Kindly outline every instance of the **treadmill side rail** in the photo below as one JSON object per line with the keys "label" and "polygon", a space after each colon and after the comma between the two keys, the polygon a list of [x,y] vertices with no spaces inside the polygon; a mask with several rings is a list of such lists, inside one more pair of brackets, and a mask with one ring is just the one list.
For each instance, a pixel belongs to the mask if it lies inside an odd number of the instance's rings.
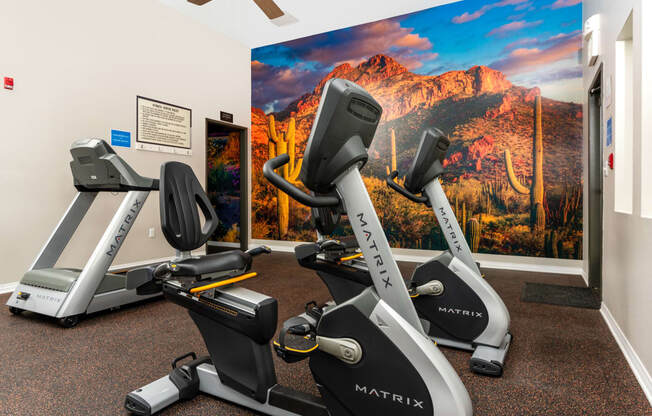
{"label": "treadmill side rail", "polygon": [[109,292],[96,294],[92,298],[85,313],[89,314],[108,309],[115,308],[132,303],[154,297],[160,296],[161,292],[143,295],[138,295],[136,289],[128,290],[123,288]]}
{"label": "treadmill side rail", "polygon": [[96,198],[98,192],[78,192],[68,208],[32,264],[28,270],[49,268],[53,268],[70,240]]}
{"label": "treadmill side rail", "polygon": [[129,191],[126,195],[85,266],[55,317],[65,317],[85,313],[103,279],[138,215],[149,194],[149,191]]}
{"label": "treadmill side rail", "polygon": [[[67,296],[67,292],[63,292],[49,289],[26,285],[19,283],[15,290],[6,303],[7,306],[50,316],[55,316],[61,305]],[[29,295],[24,299],[19,296],[20,293]]]}

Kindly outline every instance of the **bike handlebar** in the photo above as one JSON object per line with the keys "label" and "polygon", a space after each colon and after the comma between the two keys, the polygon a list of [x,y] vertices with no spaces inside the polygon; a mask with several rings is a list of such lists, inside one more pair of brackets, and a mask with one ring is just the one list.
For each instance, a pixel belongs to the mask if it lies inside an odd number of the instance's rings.
{"label": "bike handlebar", "polygon": [[386,179],[387,185],[394,190],[405,197],[414,202],[427,204],[429,203],[428,199],[424,196],[418,196],[411,193],[394,181],[398,175],[398,171],[394,169]]}
{"label": "bike handlebar", "polygon": [[289,162],[290,158],[287,154],[282,154],[264,163],[263,170],[263,174],[268,181],[297,201],[309,207],[329,207],[338,206],[340,202],[339,198],[332,196],[316,196],[307,194],[275,172],[276,169],[280,168]]}

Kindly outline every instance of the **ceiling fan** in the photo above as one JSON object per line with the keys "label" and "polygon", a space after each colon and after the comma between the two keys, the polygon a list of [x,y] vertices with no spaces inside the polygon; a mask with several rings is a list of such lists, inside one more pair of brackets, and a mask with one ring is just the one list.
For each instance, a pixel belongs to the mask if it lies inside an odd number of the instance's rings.
{"label": "ceiling fan", "polygon": [[[259,7],[272,22],[278,25],[283,25],[295,22],[297,20],[284,12],[278,6],[273,0],[253,0],[255,4]],[[186,0],[193,4],[201,6],[211,1],[212,0]]]}

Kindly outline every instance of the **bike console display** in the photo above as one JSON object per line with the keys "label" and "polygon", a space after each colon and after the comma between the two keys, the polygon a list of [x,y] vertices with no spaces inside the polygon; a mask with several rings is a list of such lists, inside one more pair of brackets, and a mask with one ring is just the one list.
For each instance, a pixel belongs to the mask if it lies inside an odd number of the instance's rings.
{"label": "bike console display", "polygon": [[370,94],[354,83],[343,79],[331,79],[326,83],[324,90],[304,155],[300,178],[307,188],[314,192],[323,193],[330,193],[333,189],[333,181],[349,167],[360,162],[364,164],[368,158],[367,150],[371,143],[382,114],[382,108]]}
{"label": "bike console display", "polygon": [[274,172],[289,162],[289,155],[283,154],[267,161],[263,167],[263,174],[272,184],[299,202],[310,207],[338,207],[340,198],[334,195],[334,180],[349,168],[357,163],[364,164],[368,158],[367,150],[371,143],[382,114],[382,107],[363,89],[354,83],[341,79],[331,79],[326,83],[304,155],[300,178],[303,183],[314,195],[309,195]]}
{"label": "bike console display", "polygon": [[405,178],[405,188],[413,194],[421,193],[424,187],[430,182],[443,173],[443,162],[447,152],[450,142],[440,130],[435,128],[430,128],[423,132],[415,158]]}

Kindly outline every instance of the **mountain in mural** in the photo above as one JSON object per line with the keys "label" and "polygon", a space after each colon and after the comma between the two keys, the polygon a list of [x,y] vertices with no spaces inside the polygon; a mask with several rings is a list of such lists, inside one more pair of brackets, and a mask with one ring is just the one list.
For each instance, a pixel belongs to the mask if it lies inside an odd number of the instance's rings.
{"label": "mountain in mural", "polygon": [[[335,68],[310,92],[305,94],[274,115],[278,129],[284,129],[290,116],[295,116],[297,129],[297,152],[301,155],[316,112],[323,87],[328,80],[335,77],[351,80],[365,88],[383,107],[383,118],[371,150],[372,159],[387,163],[390,151],[389,130],[394,129],[397,141],[399,167],[407,168],[417,145],[421,128],[435,126],[451,136],[453,144],[448,156],[448,172],[456,176],[463,174],[486,178],[498,171],[504,171],[502,164],[502,151],[507,148],[511,150],[516,174],[528,175],[531,147],[533,107],[534,96],[541,94],[537,88],[529,89],[515,86],[500,72],[484,66],[475,66],[465,71],[452,71],[436,76],[414,75],[388,55],[376,55],[355,67],[345,63]],[[581,153],[575,151],[581,144],[581,105],[543,98],[543,135],[545,151],[546,179],[553,183],[581,175],[569,175],[573,169],[581,171]],[[263,111],[252,107],[252,125],[253,141],[267,143],[267,120]],[[376,166],[372,174],[380,177],[385,170]]]}
{"label": "mountain in mural", "polygon": [[[528,197],[513,192],[507,180],[503,151],[510,150],[515,177],[526,185],[531,179],[535,97],[541,95],[538,88],[526,88],[514,85],[500,72],[485,66],[475,66],[463,71],[451,71],[435,76],[414,74],[390,56],[378,54],[354,67],[347,63],[337,66],[310,91],[297,98],[281,111],[273,113],[278,131],[286,131],[290,120],[296,120],[296,157],[302,156],[325,83],[333,77],[348,79],[364,87],[383,107],[383,116],[370,151],[370,160],[362,172],[365,177],[383,179],[392,163],[391,136],[395,135],[396,161],[400,173],[404,173],[414,157],[421,131],[428,127],[437,127],[450,137],[452,143],[448,153],[444,182],[450,199],[460,212],[464,206],[465,216],[459,220],[466,222],[467,212],[502,217],[511,216],[514,224],[528,223],[518,216],[528,212]],[[579,183],[570,183],[581,178],[582,163],[581,158],[582,120],[581,105],[542,98],[543,180],[548,199],[545,207],[547,216],[568,223],[580,221],[564,237],[568,247],[560,247],[567,257],[578,257],[575,237],[581,234],[581,191],[578,196]],[[252,108],[253,173],[260,173],[264,162],[270,157],[267,151],[269,117],[261,109]],[[505,239],[498,235],[493,241],[484,241],[483,246],[489,251],[532,255],[544,249],[544,243],[518,241],[507,251]],[[254,211],[259,218],[268,218],[264,201],[269,191],[263,179],[257,179],[253,189],[261,191],[260,215]],[[295,228],[310,230],[308,210],[295,206]],[[437,248],[432,239],[415,245],[425,248]],[[428,233],[433,220],[425,220],[420,233]],[[396,236],[396,242],[407,248],[411,240]],[[288,238],[299,240],[306,236],[299,234]],[[258,236],[271,235],[262,228]],[[492,239],[485,229],[482,237]],[[397,225],[397,234],[405,231]],[[500,224],[493,227],[498,230],[505,226]],[[557,210],[574,211],[560,214]],[[571,208],[563,201],[571,201]]]}

